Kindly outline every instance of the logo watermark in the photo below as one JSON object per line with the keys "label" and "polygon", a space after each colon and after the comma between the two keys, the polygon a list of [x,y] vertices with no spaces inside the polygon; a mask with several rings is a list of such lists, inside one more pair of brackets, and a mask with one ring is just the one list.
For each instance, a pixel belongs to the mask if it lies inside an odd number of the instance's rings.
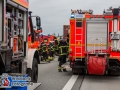
{"label": "logo watermark", "polygon": [[0,88],[5,88],[18,87],[24,87],[29,85],[33,85],[33,83],[31,81],[31,77],[17,76],[11,76],[5,73],[1,75],[0,78]]}

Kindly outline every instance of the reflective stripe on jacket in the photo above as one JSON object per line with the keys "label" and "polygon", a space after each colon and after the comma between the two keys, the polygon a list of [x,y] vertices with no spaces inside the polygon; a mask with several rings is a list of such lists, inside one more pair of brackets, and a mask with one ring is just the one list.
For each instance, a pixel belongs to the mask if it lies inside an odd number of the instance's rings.
{"label": "reflective stripe on jacket", "polygon": [[60,46],[59,49],[59,55],[66,55],[67,54],[67,50],[66,46]]}

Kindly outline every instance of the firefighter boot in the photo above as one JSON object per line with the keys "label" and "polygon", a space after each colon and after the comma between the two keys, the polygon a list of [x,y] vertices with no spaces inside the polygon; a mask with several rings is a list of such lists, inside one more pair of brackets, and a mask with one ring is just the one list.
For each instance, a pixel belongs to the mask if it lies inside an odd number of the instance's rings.
{"label": "firefighter boot", "polygon": [[53,61],[55,59],[54,55],[53,57]]}
{"label": "firefighter boot", "polygon": [[51,62],[52,61],[52,57],[50,57]]}
{"label": "firefighter boot", "polygon": [[61,68],[62,67],[58,66],[58,72],[62,72]]}
{"label": "firefighter boot", "polygon": [[60,69],[58,69],[58,72],[62,72],[62,70]]}
{"label": "firefighter boot", "polygon": [[45,59],[47,60],[45,61],[50,63],[50,60],[49,59]]}
{"label": "firefighter boot", "polygon": [[51,57],[51,60],[53,60],[53,57]]}
{"label": "firefighter boot", "polygon": [[50,56],[48,58],[50,61]]}
{"label": "firefighter boot", "polygon": [[63,69],[63,72],[67,72],[67,70],[65,69]]}

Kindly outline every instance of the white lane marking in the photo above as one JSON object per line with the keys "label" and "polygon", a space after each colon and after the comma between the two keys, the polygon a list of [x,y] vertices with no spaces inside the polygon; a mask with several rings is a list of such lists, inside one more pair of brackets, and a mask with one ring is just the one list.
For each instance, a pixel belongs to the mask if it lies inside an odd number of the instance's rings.
{"label": "white lane marking", "polygon": [[27,90],[34,90],[42,84],[40,83],[33,83],[33,85],[29,85],[27,88]]}
{"label": "white lane marking", "polygon": [[79,75],[73,75],[69,80],[62,90],[71,90]]}

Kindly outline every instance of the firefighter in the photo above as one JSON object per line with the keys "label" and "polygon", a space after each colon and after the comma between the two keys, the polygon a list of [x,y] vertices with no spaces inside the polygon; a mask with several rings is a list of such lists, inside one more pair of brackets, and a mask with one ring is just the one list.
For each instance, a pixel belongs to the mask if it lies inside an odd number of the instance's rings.
{"label": "firefighter", "polygon": [[55,48],[53,43],[50,43],[50,53],[51,51],[50,56],[51,60],[54,60],[54,56]]}
{"label": "firefighter", "polygon": [[66,44],[68,45],[66,45],[67,49],[67,56],[66,57],[68,61],[69,48],[69,34],[67,34]]}
{"label": "firefighter", "polygon": [[[59,60],[58,71],[61,72],[62,72],[61,68],[62,70],[62,67],[61,66],[66,63],[66,58],[67,50],[65,44],[66,43],[62,40],[60,40],[59,53]],[[63,67],[63,72],[67,72],[66,68],[64,68]]]}
{"label": "firefighter", "polygon": [[55,37],[54,41],[55,45],[55,52],[57,56],[59,52],[59,43],[56,37]]}
{"label": "firefighter", "polygon": [[48,48],[48,59],[51,60],[50,56],[51,52],[51,47],[49,43]]}
{"label": "firefighter", "polygon": [[46,62],[50,62],[48,58],[47,47],[45,43],[42,43],[42,48],[41,46],[42,51],[43,61]]}

